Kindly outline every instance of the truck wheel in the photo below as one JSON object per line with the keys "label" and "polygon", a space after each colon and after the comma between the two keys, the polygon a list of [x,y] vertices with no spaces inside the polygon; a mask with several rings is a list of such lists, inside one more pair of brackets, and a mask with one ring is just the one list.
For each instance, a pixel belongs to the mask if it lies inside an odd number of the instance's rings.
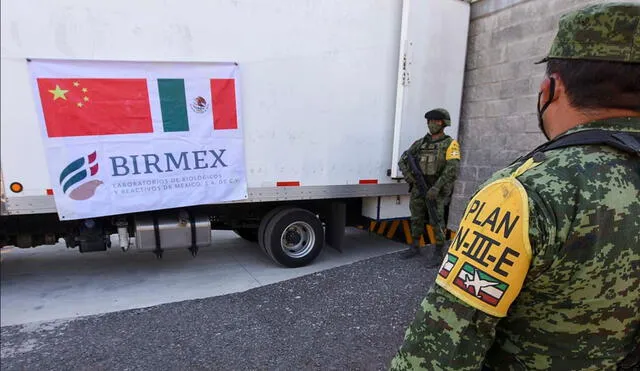
{"label": "truck wheel", "polygon": [[253,242],[257,242],[258,240],[258,229],[256,228],[240,228],[232,230],[238,235],[238,236],[248,241]]}
{"label": "truck wheel", "polygon": [[282,210],[272,217],[266,228],[264,244],[265,249],[272,259],[278,263],[291,268],[304,266],[309,264],[317,257],[324,245],[324,233],[322,223],[316,215],[304,209],[298,208],[288,208]]}
{"label": "truck wheel", "polygon": [[265,238],[265,233],[267,226],[273,217],[274,216],[281,211],[287,207],[285,206],[280,206],[271,210],[262,217],[258,230],[258,243],[260,247],[264,250],[264,252],[268,254],[267,249],[266,251],[264,242]]}

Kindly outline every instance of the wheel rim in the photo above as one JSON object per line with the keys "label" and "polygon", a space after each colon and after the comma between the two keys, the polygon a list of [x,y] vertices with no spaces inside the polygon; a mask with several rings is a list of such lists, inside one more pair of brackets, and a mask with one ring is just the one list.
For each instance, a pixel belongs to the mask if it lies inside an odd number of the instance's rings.
{"label": "wheel rim", "polygon": [[290,224],[286,227],[281,235],[281,250],[288,256],[294,258],[300,258],[305,256],[312,250],[316,240],[315,232],[309,223],[299,221]]}

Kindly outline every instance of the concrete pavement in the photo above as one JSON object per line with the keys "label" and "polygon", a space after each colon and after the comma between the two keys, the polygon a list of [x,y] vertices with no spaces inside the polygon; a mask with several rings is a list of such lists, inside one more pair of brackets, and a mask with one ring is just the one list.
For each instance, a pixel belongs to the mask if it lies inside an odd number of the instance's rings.
{"label": "concrete pavement", "polygon": [[242,292],[247,290],[402,250],[405,246],[356,229],[348,229],[343,253],[327,247],[310,266],[294,269],[285,268],[277,265],[266,256],[256,244],[245,241],[229,231],[213,231],[213,243],[210,247],[201,249],[196,258],[191,257],[187,249],[171,250],[166,251],[162,260],[157,260],[152,253],[131,251],[124,253],[115,247],[106,252],[82,254],[75,250],[66,249],[63,244],[50,247],[23,250],[15,248],[2,250],[1,277],[1,326],[24,324],[37,321],[51,321],[153,306],[162,304]]}

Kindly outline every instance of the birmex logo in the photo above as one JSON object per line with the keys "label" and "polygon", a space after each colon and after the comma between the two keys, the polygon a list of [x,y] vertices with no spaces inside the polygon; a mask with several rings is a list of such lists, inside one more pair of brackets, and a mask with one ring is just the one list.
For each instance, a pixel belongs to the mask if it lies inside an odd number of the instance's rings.
{"label": "birmex logo", "polygon": [[64,193],[74,200],[86,200],[94,196],[96,190],[103,182],[98,179],[91,179],[99,172],[99,165],[97,162],[97,152],[95,151],[87,156],[79,158],[73,161],[67,166],[63,170],[60,175],[60,184]]}

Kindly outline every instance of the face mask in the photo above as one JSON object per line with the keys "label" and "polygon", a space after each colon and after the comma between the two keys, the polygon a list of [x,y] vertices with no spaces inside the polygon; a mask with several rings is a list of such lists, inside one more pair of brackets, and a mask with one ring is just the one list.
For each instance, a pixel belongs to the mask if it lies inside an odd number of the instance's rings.
{"label": "face mask", "polygon": [[433,123],[428,123],[428,127],[431,134],[434,135],[439,133],[442,129],[442,128],[438,123],[432,122]]}
{"label": "face mask", "polygon": [[550,78],[550,96],[547,102],[543,106],[541,110],[540,105],[540,99],[543,92],[539,92],[537,103],[537,108],[538,120],[539,128],[548,140],[550,140],[550,138],[547,134],[544,129],[542,116],[544,112],[548,107],[551,103],[554,96],[555,86],[555,78]]}

